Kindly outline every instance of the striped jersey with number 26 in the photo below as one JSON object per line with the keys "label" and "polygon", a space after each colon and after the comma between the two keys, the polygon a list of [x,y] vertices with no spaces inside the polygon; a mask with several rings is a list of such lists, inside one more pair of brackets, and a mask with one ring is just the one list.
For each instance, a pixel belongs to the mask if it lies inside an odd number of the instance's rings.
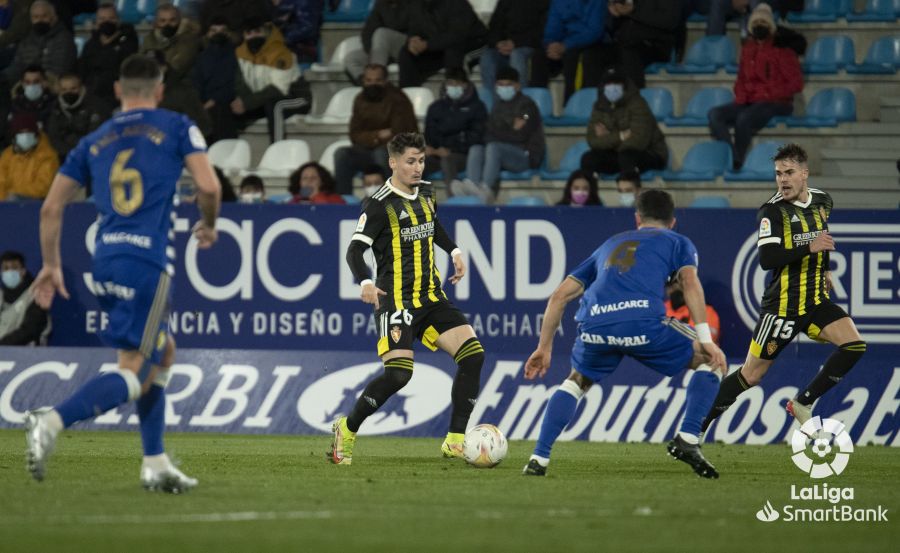
{"label": "striped jersey with number 26", "polygon": [[60,171],[83,186],[91,184],[95,203],[99,213],[99,225],[94,256],[95,261],[114,256],[126,255],[141,258],[172,274],[174,253],[171,243],[174,238],[174,196],[186,155],[207,151],[204,138],[194,123],[185,115],[161,109],[136,109],[117,114],[83,139],[70,153]]}
{"label": "striped jersey with number 26", "polygon": [[[805,203],[796,200],[791,202],[785,201],[779,192],[758,210],[758,247],[774,244],[789,250],[811,243],[821,232],[828,230],[827,221],[833,206],[833,201],[829,194],[814,188],[808,188],[809,195]],[[829,265],[829,252],[817,252],[806,256],[785,266],[773,270],[761,302],[761,312],[776,314],[783,317],[803,316],[814,306],[829,298],[825,283],[825,274]]]}

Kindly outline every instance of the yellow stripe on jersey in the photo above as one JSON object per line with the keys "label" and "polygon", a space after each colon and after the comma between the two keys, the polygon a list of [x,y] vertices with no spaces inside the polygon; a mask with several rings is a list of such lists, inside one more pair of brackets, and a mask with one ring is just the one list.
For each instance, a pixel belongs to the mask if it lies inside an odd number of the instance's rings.
{"label": "yellow stripe on jersey", "polygon": [[[801,268],[799,276],[799,287],[798,310],[798,315],[804,315],[806,312],[806,307],[807,283],[809,271],[809,264],[810,256],[804,256],[801,262]],[[795,208],[797,216],[801,223],[801,227],[804,234],[809,233],[809,227],[804,214],[799,208]]]}
{"label": "yellow stripe on jersey", "polygon": [[[815,254],[815,260],[816,266],[815,273],[814,296],[813,300],[815,305],[820,304],[822,300],[821,295],[822,271],[823,259],[824,255],[822,251]],[[812,211],[812,213],[816,226],[816,230],[821,231],[823,227],[822,219],[817,209]]]}
{"label": "yellow stripe on jersey", "polygon": [[[423,307],[420,298],[422,290],[421,278],[422,280],[421,245],[421,240],[413,240],[413,252],[414,272],[412,297],[413,307],[418,308]],[[419,225],[418,219],[412,205],[408,200],[404,200],[403,204],[410,218],[411,223],[415,226]]]}
{"label": "yellow stripe on jersey", "polygon": [[[789,284],[790,284],[788,267],[786,266],[781,268],[780,283],[779,316],[783,317],[787,315],[789,294],[788,296]],[[789,250],[793,248],[792,241],[790,218],[784,208],[780,208],[783,218],[784,240],[784,247]]]}
{"label": "yellow stripe on jersey", "polygon": [[399,310],[404,309],[403,302],[403,287],[402,274],[403,270],[401,256],[400,227],[397,215],[392,205],[387,204],[386,209],[392,234],[393,272],[393,281],[394,309]]}
{"label": "yellow stripe on jersey", "polygon": [[[434,256],[433,236],[428,237],[429,268],[428,289],[427,291],[429,299],[434,302],[439,302],[435,291],[439,287],[435,282],[440,283],[440,275],[435,265]],[[433,218],[431,214],[431,209],[424,197],[420,195],[419,199],[424,211],[426,222],[431,222]],[[437,282],[435,279],[437,276]]]}

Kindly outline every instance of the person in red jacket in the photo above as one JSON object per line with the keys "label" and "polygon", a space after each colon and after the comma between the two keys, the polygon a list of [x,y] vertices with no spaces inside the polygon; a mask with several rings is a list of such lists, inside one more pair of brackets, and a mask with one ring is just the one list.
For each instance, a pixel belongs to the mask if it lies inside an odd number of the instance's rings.
{"label": "person in red jacket", "polygon": [[[771,117],[791,115],[793,108],[793,96],[803,89],[803,78],[796,48],[805,50],[805,40],[795,32],[782,28],[776,29],[771,8],[766,4],[759,4],[752,12],[748,25],[751,35],[743,44],[739,65],[739,71],[734,87],[735,101],[711,109],[708,114],[711,133],[714,139],[732,144],[734,169],[738,170],[742,166],[753,136],[768,124]],[[730,133],[730,127],[734,127],[734,140]]]}
{"label": "person in red jacket", "polygon": [[346,202],[343,197],[335,192],[335,179],[327,169],[315,161],[303,164],[289,176],[289,183],[288,190],[292,195],[292,199],[287,203],[295,204],[299,203],[322,204],[345,204]]}

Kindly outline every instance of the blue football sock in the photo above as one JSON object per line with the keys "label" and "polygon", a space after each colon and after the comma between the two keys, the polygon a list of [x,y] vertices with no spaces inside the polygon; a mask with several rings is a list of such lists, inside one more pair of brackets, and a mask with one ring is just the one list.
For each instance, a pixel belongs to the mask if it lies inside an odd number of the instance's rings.
{"label": "blue football sock", "polygon": [[154,384],[137,402],[137,411],[140,422],[140,429],[144,456],[158,455],[164,453],[163,436],[165,424],[165,409],[166,399],[164,387]]}
{"label": "blue football sock", "polygon": [[686,392],[686,408],[684,417],[679,431],[696,437],[700,434],[702,421],[714,402],[719,386],[719,378],[717,374],[708,370],[695,370],[688,384]]}
{"label": "blue football sock", "polygon": [[566,426],[570,423],[576,411],[577,403],[583,392],[577,384],[570,380],[566,380],[554,393],[547,404],[538,440],[534,450],[534,455],[545,459],[549,459],[552,446]]}
{"label": "blue football sock", "polygon": [[[101,373],[87,382],[64,402],[55,407],[61,418],[66,429],[76,422],[97,416],[128,401],[129,397],[129,386],[123,373],[116,371]],[[135,376],[133,382],[139,386]]]}

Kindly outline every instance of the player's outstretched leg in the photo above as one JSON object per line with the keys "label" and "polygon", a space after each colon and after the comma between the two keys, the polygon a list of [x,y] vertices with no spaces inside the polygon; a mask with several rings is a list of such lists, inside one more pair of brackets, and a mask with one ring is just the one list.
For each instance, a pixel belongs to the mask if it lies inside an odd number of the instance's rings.
{"label": "player's outstretched leg", "polygon": [[483,347],[477,338],[469,338],[460,347],[454,356],[454,360],[457,364],[458,368],[451,391],[452,409],[449,430],[441,447],[442,455],[446,458],[461,458],[463,454],[463,443],[466,429],[478,395],[480,386],[480,376],[485,357]]}
{"label": "player's outstretched leg", "polygon": [[695,369],[689,382],[686,393],[686,411],[679,431],[675,438],[667,444],[667,450],[671,456],[690,465],[699,476],[707,478],[718,478],[718,473],[713,465],[702,454],[699,439],[702,418],[713,403],[719,382],[719,375],[713,368],[706,364],[702,364]]}
{"label": "player's outstretched leg", "polygon": [[26,458],[27,468],[35,480],[41,481],[45,477],[47,460],[53,450],[58,433],[76,422],[97,416],[128,401],[136,399],[140,394],[141,386],[136,374],[126,369],[116,369],[101,374],[91,379],[65,401],[54,408],[29,412],[25,419],[27,448]]}
{"label": "player's outstretched leg", "polygon": [[837,384],[853,367],[859,360],[865,352],[867,347],[865,341],[854,341],[841,344],[825,363],[822,369],[810,383],[805,390],[787,403],[786,409],[797,421],[801,426],[812,417],[812,404],[826,392]]}
{"label": "player's outstretched leg", "polygon": [[575,413],[578,402],[584,393],[584,389],[571,376],[560,385],[551,397],[547,405],[535,449],[523,471],[523,475],[544,476],[549,462],[552,447],[563,430],[571,421]]}
{"label": "player's outstretched leg", "polygon": [[722,381],[717,394],[708,413],[705,417],[701,426],[701,433],[705,434],[711,424],[735,402],[738,395],[754,386],[748,382],[742,374],[743,367],[740,368],[726,376]]}
{"label": "player's outstretched leg", "polygon": [[364,420],[372,414],[394,394],[405,386],[412,377],[413,366],[413,359],[406,357],[397,357],[384,361],[385,371],[368,384],[354,406],[349,416],[338,418],[332,426],[333,440],[331,448],[327,455],[330,462],[341,465],[352,465],[353,448],[355,444],[356,433]]}

